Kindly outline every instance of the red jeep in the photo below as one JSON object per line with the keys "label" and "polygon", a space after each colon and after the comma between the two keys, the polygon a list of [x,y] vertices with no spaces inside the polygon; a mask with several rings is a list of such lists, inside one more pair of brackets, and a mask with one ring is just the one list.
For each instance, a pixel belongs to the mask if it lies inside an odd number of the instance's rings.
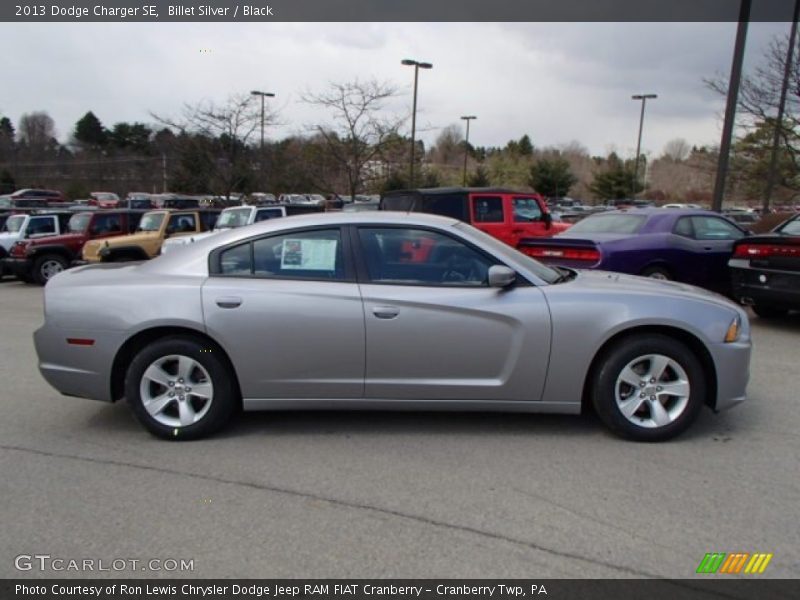
{"label": "red jeep", "polygon": [[386,192],[382,197],[379,210],[432,213],[455,218],[466,222],[516,248],[522,239],[536,237],[548,237],[566,230],[570,224],[553,222],[544,198],[538,194],[495,188],[435,188]]}
{"label": "red jeep", "polygon": [[142,216],[147,210],[100,210],[75,213],[70,219],[65,234],[17,241],[11,248],[8,257],[3,260],[4,266],[21,280],[44,285],[51,277],[69,267],[72,261],[80,258],[84,243],[89,240],[129,234],[135,231]]}

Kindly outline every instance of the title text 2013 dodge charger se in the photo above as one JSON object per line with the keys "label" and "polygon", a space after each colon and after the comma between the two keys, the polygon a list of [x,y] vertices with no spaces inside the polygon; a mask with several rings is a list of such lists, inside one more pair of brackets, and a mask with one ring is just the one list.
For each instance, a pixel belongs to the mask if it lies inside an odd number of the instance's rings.
{"label": "title text 2013 dodge charger se", "polygon": [[141,423],[154,434],[171,439],[197,438],[220,429],[240,405],[246,410],[344,408],[462,410],[577,413],[589,402],[612,431],[634,440],[665,440],[685,430],[705,404],[718,411],[744,400],[751,348],[746,313],[725,298],[687,285],[603,272],[549,268],[466,224],[439,216],[385,212],[322,214],[266,222],[223,233],[147,263],[98,265],[70,270],[53,278],[45,288],[45,324],[34,334],[41,372],[50,384],[66,395],[112,401],[126,397]]}

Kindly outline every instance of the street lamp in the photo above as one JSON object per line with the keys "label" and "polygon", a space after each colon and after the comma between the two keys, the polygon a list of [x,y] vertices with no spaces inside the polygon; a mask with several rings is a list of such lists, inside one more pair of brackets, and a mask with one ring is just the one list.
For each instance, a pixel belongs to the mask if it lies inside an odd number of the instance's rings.
{"label": "street lamp", "polygon": [[425,69],[430,69],[434,66],[430,63],[417,61],[410,59],[403,59],[400,64],[407,66],[414,66],[414,80],[413,97],[412,120],[411,146],[410,161],[410,169],[409,184],[412,189],[414,186],[415,143],[416,114],[417,100],[417,95],[418,73],[420,68]]}
{"label": "street lamp", "polygon": [[638,181],[638,172],[641,144],[643,123],[646,101],[649,99],[657,99],[657,94],[639,94],[631,96],[633,100],[642,100],[641,108],[639,129],[636,156],[634,175],[632,186],[632,196],[635,197],[636,193],[636,188]]}
{"label": "street lamp", "polygon": [[466,187],[467,177],[467,161],[468,155],[469,141],[470,121],[478,118],[472,114],[468,116],[460,116],[461,119],[466,121],[466,128],[465,147],[464,156],[463,179],[463,186]]}
{"label": "street lamp", "polygon": [[260,146],[259,175],[259,184],[263,186],[263,176],[264,166],[263,162],[264,158],[264,130],[265,108],[265,97],[275,97],[274,93],[265,92],[256,90],[251,91],[251,96],[260,96],[261,100]]}

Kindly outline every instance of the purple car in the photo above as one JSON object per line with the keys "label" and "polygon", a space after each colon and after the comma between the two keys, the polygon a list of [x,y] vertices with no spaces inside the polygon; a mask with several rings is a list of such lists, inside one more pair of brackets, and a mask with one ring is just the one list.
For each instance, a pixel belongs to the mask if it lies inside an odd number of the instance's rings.
{"label": "purple car", "polygon": [[520,243],[520,249],[528,255],[548,264],[565,267],[599,269],[683,282],[726,293],[730,290],[730,279],[727,264],[735,241],[748,235],[746,231],[718,213],[700,210],[650,208],[620,210],[589,216],[566,231],[551,238],[530,239]]}

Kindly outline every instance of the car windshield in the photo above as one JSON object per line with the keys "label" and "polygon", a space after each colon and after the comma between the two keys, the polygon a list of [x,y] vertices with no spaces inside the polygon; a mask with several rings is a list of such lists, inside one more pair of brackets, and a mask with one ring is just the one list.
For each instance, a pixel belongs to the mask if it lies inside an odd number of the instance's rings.
{"label": "car windshield", "polygon": [[15,233],[19,232],[25,220],[25,215],[16,215],[8,218],[4,226],[3,230],[4,232]]}
{"label": "car windshield", "polygon": [[136,231],[147,232],[159,231],[163,222],[165,214],[163,213],[148,213],[143,216]]}
{"label": "car windshield", "polygon": [[246,225],[247,225],[251,210],[248,207],[243,209],[227,210],[222,212],[216,224],[215,229],[224,229],[240,227]]}
{"label": "car windshield", "polygon": [[800,218],[797,217],[784,224],[779,230],[780,233],[784,235],[800,235]]}
{"label": "car windshield", "polygon": [[91,219],[92,214],[83,213],[74,215],[70,219],[68,225],[68,231],[71,233],[83,233],[86,229]]}
{"label": "car windshield", "polygon": [[500,241],[496,238],[465,223],[459,222],[453,226],[461,230],[468,230],[470,234],[480,239],[491,250],[493,254],[501,255],[513,253],[515,260],[525,264],[526,267],[538,277],[547,283],[554,283],[561,277],[561,273],[551,267],[547,266]]}
{"label": "car windshield", "polygon": [[618,214],[610,214],[606,215],[600,215],[590,216],[575,224],[569,229],[570,234],[577,233],[616,233],[625,234],[636,233],[642,226],[646,220],[646,215]]}

